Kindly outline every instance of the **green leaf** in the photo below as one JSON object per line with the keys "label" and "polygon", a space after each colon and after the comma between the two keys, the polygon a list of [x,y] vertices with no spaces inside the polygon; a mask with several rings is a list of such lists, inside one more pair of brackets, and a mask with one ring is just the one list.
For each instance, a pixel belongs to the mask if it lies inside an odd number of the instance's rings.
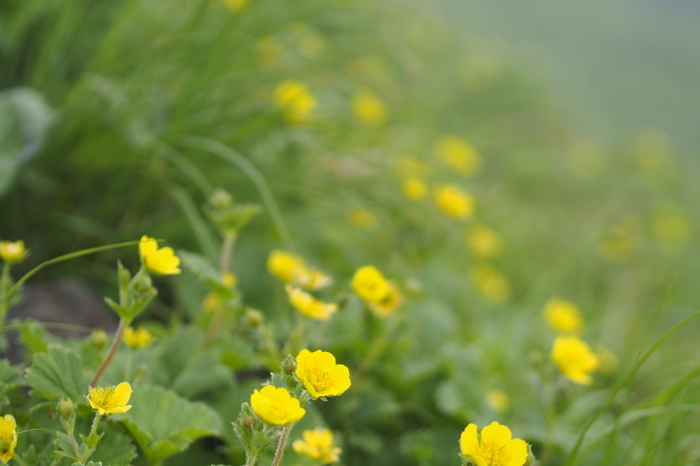
{"label": "green leaf", "polygon": [[42,324],[33,320],[28,320],[22,323],[18,328],[21,343],[32,353],[42,352],[46,352],[53,339],[48,333]]}
{"label": "green leaf", "polygon": [[131,464],[138,454],[130,436],[122,432],[122,426],[114,425],[120,429],[113,428],[107,431],[97,445],[95,451],[91,456],[91,460],[97,462],[107,465],[124,465]]}
{"label": "green leaf", "polygon": [[159,373],[154,377],[158,384],[169,387],[184,396],[191,397],[206,390],[230,385],[232,377],[227,368],[221,363],[218,352],[212,349],[202,350],[204,335],[200,330],[193,328],[188,328],[182,330],[165,342],[160,349],[159,359],[160,363],[156,366]]}
{"label": "green leaf", "polygon": [[7,360],[3,359],[0,362],[0,408],[8,403],[8,400],[5,393],[18,387],[22,386],[24,382],[20,371],[13,367],[11,365]]}
{"label": "green leaf", "polygon": [[57,399],[63,397],[67,397],[75,402],[82,401],[89,383],[82,373],[82,358],[76,351],[50,344],[46,353],[38,353],[34,355],[32,367],[27,370],[26,378],[29,385],[41,396],[48,399]]}
{"label": "green leaf", "polygon": [[179,396],[173,392],[157,386],[146,386],[134,391],[130,401],[133,407],[125,415],[124,423],[143,451],[151,464],[155,464],[174,454],[184,450],[195,440],[201,437],[221,434],[221,420],[215,412],[202,403],[191,402]]}
{"label": "green leaf", "polygon": [[186,251],[178,250],[178,255],[181,259],[184,266],[192,272],[223,300],[234,299],[238,297],[237,293],[233,290],[221,283],[221,276],[218,269],[213,265],[204,257],[200,255]]}

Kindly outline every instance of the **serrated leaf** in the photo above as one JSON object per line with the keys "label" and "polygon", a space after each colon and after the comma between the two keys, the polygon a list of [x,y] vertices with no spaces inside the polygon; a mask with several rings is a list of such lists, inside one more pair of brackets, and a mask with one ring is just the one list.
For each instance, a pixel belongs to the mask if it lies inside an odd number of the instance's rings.
{"label": "serrated leaf", "polygon": [[172,455],[184,450],[195,440],[201,437],[221,434],[221,421],[218,415],[203,403],[191,402],[179,396],[173,392],[157,386],[146,386],[134,391],[130,401],[133,407],[124,416],[124,423],[143,451],[151,464],[155,464]]}
{"label": "serrated leaf", "polygon": [[7,360],[3,359],[4,360],[0,360],[0,390],[5,391],[10,390],[16,388],[20,386],[24,383],[21,372],[17,369],[12,366]]}
{"label": "serrated leaf", "polygon": [[32,353],[42,352],[46,352],[53,339],[48,333],[42,324],[33,320],[28,320],[21,323],[18,329],[21,343]]}
{"label": "serrated leaf", "polygon": [[91,456],[91,460],[106,466],[116,466],[132,464],[137,455],[136,449],[131,437],[122,432],[120,427],[119,429],[112,429],[105,434],[97,445],[95,451]]}
{"label": "serrated leaf", "polygon": [[27,371],[26,378],[29,385],[41,396],[48,399],[57,399],[63,397],[67,397],[75,402],[81,401],[86,392],[87,384],[82,372],[82,358],[76,351],[55,345],[49,345],[47,353],[35,353],[33,360],[33,364]]}

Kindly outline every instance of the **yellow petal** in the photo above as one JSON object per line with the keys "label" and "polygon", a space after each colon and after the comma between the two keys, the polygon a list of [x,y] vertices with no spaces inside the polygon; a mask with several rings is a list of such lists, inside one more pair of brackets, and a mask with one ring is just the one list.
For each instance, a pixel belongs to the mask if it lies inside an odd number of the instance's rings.
{"label": "yellow petal", "polygon": [[483,428],[481,433],[483,442],[492,443],[501,447],[507,445],[511,440],[512,434],[509,428],[500,424],[497,422],[492,422],[490,425]]}
{"label": "yellow petal", "polygon": [[[122,382],[115,387],[113,395],[112,395],[109,403],[118,406],[123,406],[127,404],[133,391],[129,383],[127,382]],[[116,410],[112,412],[117,412]]]}
{"label": "yellow petal", "polygon": [[502,451],[504,456],[507,460],[503,466],[523,466],[527,459],[528,455],[528,450],[526,442],[520,439],[514,439],[504,446]]}
{"label": "yellow petal", "polygon": [[110,409],[110,413],[113,414],[125,413],[131,409],[132,405],[127,405],[125,406],[121,406]]}
{"label": "yellow petal", "polygon": [[158,246],[156,240],[144,235],[140,240],[139,247],[140,257],[144,257],[156,251]]}
{"label": "yellow petal", "polygon": [[460,443],[461,451],[463,455],[473,459],[477,456],[477,452],[479,447],[479,442],[477,436],[477,426],[471,422],[463,431],[460,437]]}

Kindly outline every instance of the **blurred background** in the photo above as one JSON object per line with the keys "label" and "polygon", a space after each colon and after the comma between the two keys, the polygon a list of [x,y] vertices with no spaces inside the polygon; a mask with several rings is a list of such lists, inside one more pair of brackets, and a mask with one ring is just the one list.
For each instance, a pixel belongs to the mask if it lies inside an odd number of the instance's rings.
{"label": "blurred background", "polygon": [[[500,420],[532,444],[543,465],[562,465],[591,411],[600,408],[648,343],[694,311],[699,301],[698,185],[700,5],[691,1],[598,0],[563,2],[551,0],[390,1],[370,0],[176,0],[46,1],[6,0],[0,3],[0,240],[24,240],[32,255],[15,269],[18,275],[50,258],[76,250],[149,236],[165,239],[179,251],[194,251],[215,263],[222,242],[208,219],[208,200],[218,186],[229,191],[235,202],[263,207],[238,238],[232,264],[246,304],[261,310],[281,336],[289,323],[288,297],[264,267],[269,251],[280,247],[298,253],[336,278],[327,300],[345,301],[353,270],[372,263],[400,285],[406,301],[387,331],[354,299],[333,320],[319,341],[349,367],[361,367],[370,342],[386,339],[354,395],[319,409],[328,425],[341,434],[346,464],[457,465],[456,439],[466,423]],[[699,457],[697,418],[673,412],[661,422],[646,412],[619,426],[618,413],[656,408],[668,402],[698,403],[696,378],[682,379],[694,365],[697,341],[685,328],[634,379],[601,419],[600,429],[586,449],[584,464],[684,464]],[[555,332],[542,320],[542,307],[555,295],[579,304],[585,325],[581,335],[611,362],[591,387],[574,386],[560,377],[548,359]],[[115,261],[136,267],[137,253],[118,249],[48,267],[33,279],[38,284],[71,279],[100,296],[115,294]],[[158,323],[194,321],[200,315],[207,288],[188,272],[158,284],[161,294],[147,317]],[[469,194],[474,209],[456,216],[437,193],[449,185]],[[258,380],[234,393],[221,416],[232,420]],[[229,458],[241,458],[236,439],[226,432]],[[505,405],[485,396],[491,389],[507,394]],[[689,389],[660,393],[680,378]],[[626,435],[604,437],[616,428]],[[191,464],[186,457],[167,464]]]}

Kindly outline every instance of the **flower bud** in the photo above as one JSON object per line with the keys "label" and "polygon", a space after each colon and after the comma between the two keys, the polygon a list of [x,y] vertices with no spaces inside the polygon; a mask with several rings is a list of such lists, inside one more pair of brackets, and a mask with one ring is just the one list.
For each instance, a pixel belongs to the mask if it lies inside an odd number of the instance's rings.
{"label": "flower bud", "polygon": [[297,368],[297,362],[296,360],[293,356],[289,355],[282,361],[281,369],[287,374],[294,374]]}
{"label": "flower bud", "polygon": [[251,308],[247,308],[245,314],[245,321],[248,326],[255,328],[260,327],[264,321],[264,316],[262,312],[256,309]]}
{"label": "flower bud", "polygon": [[144,294],[151,290],[153,286],[151,277],[147,274],[140,274],[133,282],[133,286],[136,291],[141,294]]}
{"label": "flower bud", "polygon": [[214,192],[210,197],[208,201],[211,207],[217,210],[223,210],[227,208],[232,204],[233,200],[231,195],[225,190],[221,188],[217,188]]}
{"label": "flower bud", "polygon": [[97,329],[91,333],[90,338],[90,343],[99,351],[103,349],[107,344],[109,340],[107,333],[101,329]]}
{"label": "flower bud", "polygon": [[72,416],[75,411],[75,405],[68,398],[64,398],[60,400],[56,406],[56,411],[62,419],[67,420]]}

